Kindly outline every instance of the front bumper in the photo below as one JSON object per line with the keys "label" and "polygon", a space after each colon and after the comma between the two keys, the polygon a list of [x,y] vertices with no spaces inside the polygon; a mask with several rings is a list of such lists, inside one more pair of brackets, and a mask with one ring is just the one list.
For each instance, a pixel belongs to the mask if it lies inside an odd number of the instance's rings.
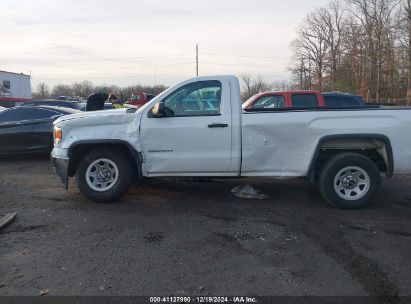
{"label": "front bumper", "polygon": [[64,158],[54,157],[52,154],[51,158],[51,162],[54,169],[57,174],[60,178],[60,179],[66,190],[68,189],[68,178],[69,180],[68,172],[69,162],[69,158]]}

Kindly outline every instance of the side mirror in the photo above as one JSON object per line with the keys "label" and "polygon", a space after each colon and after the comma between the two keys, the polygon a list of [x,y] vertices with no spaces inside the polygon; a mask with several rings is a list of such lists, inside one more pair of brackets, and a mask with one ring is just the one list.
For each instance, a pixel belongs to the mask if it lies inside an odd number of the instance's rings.
{"label": "side mirror", "polygon": [[159,118],[167,116],[165,108],[165,103],[162,101],[156,103],[155,104],[151,111],[154,118]]}

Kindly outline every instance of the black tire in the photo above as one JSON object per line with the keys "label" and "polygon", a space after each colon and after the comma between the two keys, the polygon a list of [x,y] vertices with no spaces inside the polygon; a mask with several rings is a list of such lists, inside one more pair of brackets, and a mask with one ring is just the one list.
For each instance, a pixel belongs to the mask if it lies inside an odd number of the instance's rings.
{"label": "black tire", "polygon": [[[97,149],[88,153],[80,162],[77,168],[76,176],[78,187],[82,194],[94,201],[103,203],[117,200],[127,192],[131,183],[133,175],[131,162],[125,155],[120,152],[110,149]],[[90,187],[86,179],[87,171],[90,165],[98,159],[107,159],[116,165],[118,170],[117,180],[109,185],[109,189],[105,191],[97,191]]]}
{"label": "black tire", "polygon": [[[355,153],[342,153],[336,155],[328,160],[324,165],[320,173],[319,184],[320,192],[325,199],[331,206],[344,209],[357,209],[366,207],[370,205],[373,199],[379,191],[381,183],[380,173],[376,165],[368,157]],[[340,179],[336,184],[337,189],[335,189],[334,184],[337,175],[344,169],[350,167],[357,167],[364,171],[368,176],[368,178],[359,173],[361,178],[370,182],[365,185],[358,186],[358,190],[347,188],[341,189],[338,194],[338,186],[339,182],[343,188],[344,184]],[[359,184],[353,180],[352,186]],[[352,198],[350,199],[344,199],[349,196]],[[343,179],[346,183],[347,186],[347,179]],[[355,170],[347,172],[356,172]],[[354,198],[358,195],[358,199]]]}

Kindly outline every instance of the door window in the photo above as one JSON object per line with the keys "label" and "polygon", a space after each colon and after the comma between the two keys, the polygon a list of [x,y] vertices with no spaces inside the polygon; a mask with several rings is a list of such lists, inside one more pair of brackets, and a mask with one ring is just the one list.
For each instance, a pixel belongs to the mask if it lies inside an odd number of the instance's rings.
{"label": "door window", "polygon": [[292,107],[297,108],[314,108],[318,107],[318,103],[317,100],[316,95],[312,94],[293,94],[292,97]]}
{"label": "door window", "polygon": [[284,97],[279,95],[274,95],[276,96],[265,96],[256,101],[251,107],[253,109],[269,109],[284,108]]}
{"label": "door window", "polygon": [[207,116],[220,115],[221,91],[222,86],[220,81],[212,80],[214,81],[201,81],[188,84],[178,89],[164,99],[166,109],[169,116]]}

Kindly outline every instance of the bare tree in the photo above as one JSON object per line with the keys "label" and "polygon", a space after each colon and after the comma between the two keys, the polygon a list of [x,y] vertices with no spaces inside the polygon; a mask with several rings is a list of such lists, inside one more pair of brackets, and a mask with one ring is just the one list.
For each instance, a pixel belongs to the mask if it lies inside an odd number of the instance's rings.
{"label": "bare tree", "polygon": [[344,35],[345,25],[346,19],[345,21],[344,16],[346,11],[342,3],[338,0],[334,0],[325,8],[319,10],[318,12],[321,23],[324,25],[323,29],[326,42],[328,50],[328,56],[326,65],[330,68],[330,83],[329,90],[336,90],[337,78],[337,71],[339,63],[340,58],[342,54],[342,40]]}
{"label": "bare tree", "polygon": [[51,95],[52,97],[57,98],[60,96],[72,96],[73,94],[73,90],[71,86],[66,84],[57,84],[57,85],[53,87]]}
{"label": "bare tree", "polygon": [[242,74],[240,77],[242,81],[243,85],[242,86],[242,97],[243,101],[247,100],[248,99],[252,96],[261,92],[266,91],[267,91],[269,87],[267,83],[266,83],[261,75],[256,75],[255,79],[249,74]]}
{"label": "bare tree", "polygon": [[250,74],[241,74],[240,77],[242,81],[243,96],[242,96],[244,101],[245,100],[251,97],[255,93],[252,93],[251,76]]}
{"label": "bare tree", "polygon": [[401,4],[401,9],[402,15],[401,21],[403,35],[402,36],[402,45],[406,48],[408,63],[407,61],[406,65],[408,69],[407,74],[408,74],[407,83],[407,97],[411,99],[411,41],[410,43],[411,37],[411,0],[403,0]]}
{"label": "bare tree", "polygon": [[368,99],[404,98],[407,94],[411,97],[411,48],[410,44],[411,30],[411,0],[333,0],[329,4],[310,13],[304,20],[297,32],[297,37],[292,44],[294,63],[290,68],[295,84],[301,89],[323,89],[338,90],[361,94]]}
{"label": "bare tree", "polygon": [[73,95],[77,96],[86,97],[91,94],[94,90],[94,88],[93,84],[89,81],[83,81],[79,83],[77,82],[73,84],[72,83],[72,87]]}
{"label": "bare tree", "polygon": [[268,84],[266,83],[261,75],[257,75],[257,77],[254,83],[254,87],[257,94],[258,93],[268,90]]}
{"label": "bare tree", "polygon": [[36,90],[32,93],[34,99],[45,99],[50,97],[50,90],[47,84],[43,82],[41,83],[40,83],[36,86]]}
{"label": "bare tree", "polygon": [[364,34],[366,38],[366,49],[369,60],[368,65],[370,87],[372,98],[380,99],[380,94],[383,70],[383,66],[387,58],[385,57],[390,46],[390,36],[391,32],[394,28],[393,23],[393,13],[400,1],[398,0],[347,0],[351,7],[350,12],[364,29]]}
{"label": "bare tree", "polygon": [[[298,37],[293,41],[292,45],[294,49],[294,54],[295,58],[308,63],[308,67],[301,68],[299,72],[303,73],[303,70],[308,69],[310,80],[315,80],[317,89],[322,91],[323,85],[324,75],[326,68],[326,58],[329,47],[327,37],[330,31],[327,27],[324,19],[327,19],[327,13],[322,9],[317,9],[308,15],[298,29]],[[315,77],[311,77],[312,74]]]}
{"label": "bare tree", "polygon": [[324,88],[335,90],[337,79],[337,71],[342,51],[342,40],[344,32],[344,17],[345,9],[340,0],[335,0],[325,7],[317,9],[309,14],[304,20],[297,31],[298,37],[293,41],[292,46],[296,63],[291,69],[296,77],[299,81],[300,89],[311,89],[314,87],[320,90]]}
{"label": "bare tree", "polygon": [[282,80],[284,81],[276,81],[271,84],[271,88],[275,91],[284,91],[293,89],[293,87],[292,83]]}

